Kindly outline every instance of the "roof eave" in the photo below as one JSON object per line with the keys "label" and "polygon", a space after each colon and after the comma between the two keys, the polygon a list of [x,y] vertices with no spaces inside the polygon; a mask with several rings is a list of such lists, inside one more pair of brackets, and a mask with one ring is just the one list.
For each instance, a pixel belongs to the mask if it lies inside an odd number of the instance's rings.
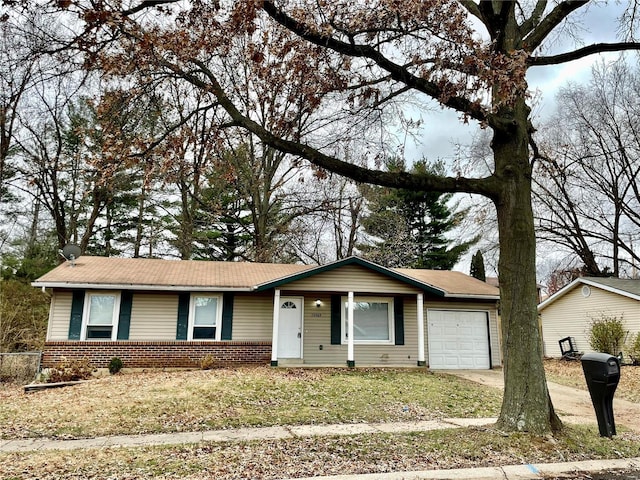
{"label": "roof eave", "polygon": [[616,288],[585,277],[579,277],[547,299],[538,305],[538,312],[540,312],[548,306],[575,288],[578,283],[583,284],[626,297],[639,301],[640,301],[640,296],[627,291]]}
{"label": "roof eave", "polygon": [[486,300],[499,301],[501,296],[497,295],[492,295],[470,294],[462,294],[449,293],[445,294],[446,298],[469,299]]}
{"label": "roof eave", "polygon": [[128,290],[151,291],[191,291],[224,292],[249,292],[253,291],[253,287],[225,287],[203,286],[175,285],[156,285],[134,284],[108,284],[90,283],[68,282],[43,282],[35,281],[30,284],[34,287],[46,288],[75,289],[112,290]]}

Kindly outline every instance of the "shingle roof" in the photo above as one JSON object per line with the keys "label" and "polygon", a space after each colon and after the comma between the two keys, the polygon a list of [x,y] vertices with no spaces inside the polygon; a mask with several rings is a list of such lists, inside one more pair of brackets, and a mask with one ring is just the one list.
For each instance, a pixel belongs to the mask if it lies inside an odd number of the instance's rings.
{"label": "shingle roof", "polygon": [[398,272],[416,279],[421,282],[444,290],[448,296],[499,296],[499,289],[487,283],[460,272],[443,270],[402,269],[393,269]]}
{"label": "shingle roof", "polygon": [[69,262],[60,265],[35,281],[35,286],[88,285],[108,286],[171,287],[184,287],[232,289],[249,289],[258,284],[305,270],[313,267],[303,265],[236,262],[186,261],[174,260],[83,256],[75,261],[75,267]]}
{"label": "shingle roof", "polygon": [[595,277],[584,277],[584,280],[607,287],[634,295],[640,296],[640,280],[636,279],[624,279],[609,277],[611,278]]}
{"label": "shingle roof", "polygon": [[302,275],[312,275],[350,263],[356,263],[367,266],[402,281],[407,281],[429,289],[435,289],[442,292],[442,296],[465,297],[486,297],[498,299],[499,289],[459,272],[409,269],[387,269],[355,257],[322,267],[306,265],[236,262],[186,261],[153,259],[102,257],[83,256],[76,260],[74,266],[69,262],[62,264],[36,280],[32,285],[45,287],[106,288],[172,289],[181,290],[215,289],[240,291],[285,284]]}

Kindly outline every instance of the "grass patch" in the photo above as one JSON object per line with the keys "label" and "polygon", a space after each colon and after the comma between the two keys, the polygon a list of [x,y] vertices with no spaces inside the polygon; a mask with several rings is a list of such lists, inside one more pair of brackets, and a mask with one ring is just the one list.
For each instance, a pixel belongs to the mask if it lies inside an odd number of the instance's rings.
{"label": "grass patch", "polygon": [[625,433],[612,439],[600,438],[595,427],[572,427],[556,437],[542,437],[523,434],[505,434],[494,429],[468,428],[406,434],[372,434],[344,437],[300,438],[288,440],[214,444],[210,443],[164,447],[118,448],[87,450],[81,455],[72,451],[58,451],[0,454],[0,477],[7,478],[74,479],[78,478],[141,479],[151,478],[236,479],[242,478],[269,479],[312,476],[458,468],[628,457],[640,456],[640,439],[637,435]]}
{"label": "grass patch", "polygon": [[50,437],[55,438],[80,438],[106,435],[193,431],[251,426],[409,421],[434,419],[446,417],[477,417],[498,416],[502,392],[453,377],[416,370],[274,369],[265,367],[182,372],[157,372],[135,373],[106,377],[72,387],[39,392],[26,395],[16,387],[0,387],[0,438]]}
{"label": "grass patch", "polygon": [[[556,359],[545,359],[544,364],[547,380],[563,385],[581,389],[587,391],[587,387],[580,361],[567,361]],[[622,398],[636,403],[640,403],[640,366],[628,366],[624,365],[621,369],[620,381],[615,393],[615,398]]]}

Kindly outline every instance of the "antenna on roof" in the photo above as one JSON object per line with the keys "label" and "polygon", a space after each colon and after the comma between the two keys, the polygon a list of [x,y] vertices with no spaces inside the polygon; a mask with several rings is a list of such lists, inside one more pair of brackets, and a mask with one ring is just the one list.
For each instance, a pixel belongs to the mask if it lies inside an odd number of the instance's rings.
{"label": "antenna on roof", "polygon": [[75,260],[81,256],[81,249],[78,245],[74,244],[67,244],[63,249],[59,251],[60,255],[64,257],[66,260],[71,262],[71,267],[75,266]]}

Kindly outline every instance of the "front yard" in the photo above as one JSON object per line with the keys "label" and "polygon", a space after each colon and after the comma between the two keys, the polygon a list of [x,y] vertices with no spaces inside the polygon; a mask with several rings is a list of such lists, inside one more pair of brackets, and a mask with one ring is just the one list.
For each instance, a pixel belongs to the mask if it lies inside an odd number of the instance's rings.
{"label": "front yard", "polygon": [[[117,434],[153,433],[272,425],[409,421],[454,417],[476,417],[497,416],[502,395],[499,390],[477,385],[452,376],[415,370],[276,369],[264,368],[204,371],[127,373],[91,381],[78,386],[26,394],[18,387],[0,386],[0,435],[4,438],[29,438],[38,437],[77,438]],[[540,437],[524,434],[507,434],[492,427],[456,429],[404,434],[375,434],[263,441],[210,443],[158,447],[116,448],[75,451],[43,451],[0,454],[0,478],[62,480],[84,478],[119,480],[184,478],[201,479],[275,479],[328,475],[455,468],[640,456],[640,435],[626,431],[611,439],[600,439],[596,426],[568,426],[556,437]]]}
{"label": "front yard", "polygon": [[410,421],[436,419],[446,417],[489,417],[498,415],[501,399],[500,391],[447,376],[414,370],[279,369],[264,367],[198,371],[129,373],[97,379],[77,386],[26,394],[18,387],[0,387],[0,438],[28,438],[32,437],[77,438],[107,435],[193,431],[254,426]]}

